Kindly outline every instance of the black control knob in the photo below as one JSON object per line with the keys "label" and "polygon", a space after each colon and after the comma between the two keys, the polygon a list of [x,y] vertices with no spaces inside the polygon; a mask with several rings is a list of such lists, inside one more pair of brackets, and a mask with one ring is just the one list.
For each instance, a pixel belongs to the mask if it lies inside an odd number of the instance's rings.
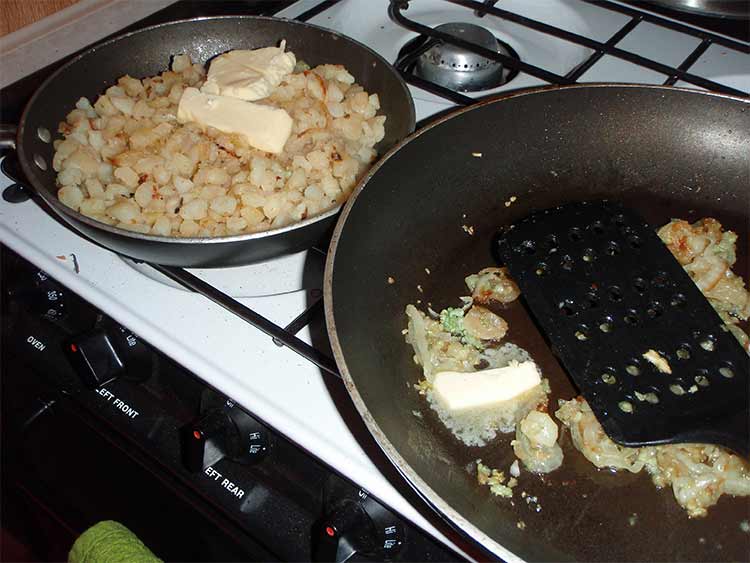
{"label": "black control knob", "polygon": [[115,349],[119,355],[125,367],[124,377],[131,381],[138,382],[144,381],[150,377],[156,356],[140,337],[128,329],[116,323],[110,319],[106,319],[101,324],[109,336]]}
{"label": "black control knob", "polygon": [[185,467],[192,472],[198,472],[224,458],[243,464],[255,464],[265,458],[272,446],[272,438],[269,430],[233,403],[212,391],[206,391],[202,398],[202,415],[181,429],[182,456]]}
{"label": "black control knob", "polygon": [[315,561],[347,561],[355,559],[360,560],[381,560],[393,558],[400,550],[404,542],[404,526],[393,514],[365,492],[360,490],[356,499],[346,498],[342,500],[320,521],[314,534],[313,557]]}
{"label": "black control knob", "polygon": [[64,349],[73,367],[86,385],[91,388],[100,387],[118,377],[123,376],[132,381],[141,382],[150,377],[155,355],[134,333],[106,318],[101,318],[93,329],[68,339],[64,344]]}
{"label": "black control knob", "polygon": [[96,388],[106,384],[124,373],[125,369],[123,361],[114,346],[112,340],[105,330],[97,328],[73,338],[64,343],[63,347],[72,366],[87,387]]}

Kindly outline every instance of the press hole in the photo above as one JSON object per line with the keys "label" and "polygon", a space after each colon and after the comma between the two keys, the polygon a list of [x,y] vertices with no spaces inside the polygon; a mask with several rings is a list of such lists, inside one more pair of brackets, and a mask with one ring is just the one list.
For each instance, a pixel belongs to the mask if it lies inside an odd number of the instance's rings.
{"label": "press hole", "polygon": [[633,287],[639,294],[643,294],[647,289],[648,285],[646,280],[640,277],[638,277],[633,280]]}
{"label": "press hole", "polygon": [[537,266],[535,272],[536,275],[541,277],[546,275],[550,272],[549,271],[547,264],[543,262],[540,262]]}
{"label": "press hole", "polygon": [[544,247],[550,252],[555,252],[559,245],[558,239],[553,233],[544,238]]}
{"label": "press hole", "polygon": [[619,409],[623,412],[629,414],[634,412],[634,408],[633,404],[629,401],[620,401],[618,404]]}
{"label": "press hole", "polygon": [[631,235],[628,239],[628,243],[631,247],[636,249],[641,247],[643,243],[642,239],[639,236],[635,235]]}
{"label": "press hole", "polygon": [[39,139],[45,143],[50,143],[51,141],[51,135],[49,130],[43,127],[39,127],[37,130],[37,135]]}
{"label": "press hole", "polygon": [[715,349],[715,342],[713,337],[709,335],[701,340],[698,345],[704,350],[712,353]]}
{"label": "press hole", "polygon": [[567,255],[566,255],[562,257],[561,262],[561,267],[565,270],[570,272],[573,268],[573,260],[571,256]]}
{"label": "press hole", "polygon": [[639,324],[639,318],[635,310],[629,310],[626,314],[623,319],[625,323],[630,325],[635,326]]}
{"label": "press hole", "polygon": [[719,368],[719,373],[724,377],[728,379],[733,378],[735,374],[733,368],[728,364],[725,365]]}
{"label": "press hole", "polygon": [[659,400],[658,395],[654,391],[650,391],[643,393],[636,391],[634,393],[637,400],[642,402],[646,402],[652,404],[658,404]]}
{"label": "press hole", "polygon": [[576,227],[569,229],[568,235],[570,240],[574,242],[578,242],[583,239],[582,238],[582,233],[580,229]]}
{"label": "press hole", "polygon": [[600,235],[604,233],[605,229],[604,224],[600,221],[596,221],[591,225],[591,229],[595,234]]}
{"label": "press hole", "polygon": [[705,370],[700,370],[694,379],[697,384],[702,387],[706,387],[709,386],[708,372]]}
{"label": "press hole", "polygon": [[636,376],[640,375],[641,371],[639,367],[636,362],[631,362],[625,366],[625,372],[632,376]]}
{"label": "press hole", "polygon": [[620,254],[621,254],[621,250],[620,246],[617,242],[613,241],[610,241],[607,246],[605,251],[607,255],[612,256],[616,256]]}
{"label": "press hole", "polygon": [[665,287],[667,283],[668,279],[668,275],[663,272],[658,272],[654,277],[651,282],[654,287],[661,288]]}
{"label": "press hole", "polygon": [[604,333],[608,333],[612,331],[613,327],[613,322],[612,318],[608,317],[604,319],[603,319],[599,326],[600,331]]}
{"label": "press hole", "polygon": [[663,308],[660,303],[654,301],[649,303],[646,309],[646,313],[648,317],[652,319],[659,318],[663,313]]}
{"label": "press hole", "polygon": [[559,309],[562,314],[566,316],[572,316],[576,314],[575,304],[569,300],[563,302],[559,304]]}
{"label": "press hole", "polygon": [[616,383],[616,378],[613,374],[604,372],[601,376],[601,380],[605,383],[609,385],[612,385]]}
{"label": "press hole", "polygon": [[671,384],[669,387],[670,391],[674,394],[678,396],[682,396],[682,395],[686,394],[686,392],[683,386],[679,384]]}
{"label": "press hole", "polygon": [[685,296],[680,293],[676,293],[678,294],[674,294],[670,300],[670,304],[672,307],[681,308],[686,304],[687,300]]}
{"label": "press hole", "polygon": [[613,218],[613,222],[617,225],[622,225],[624,224],[626,220],[624,216],[625,215],[619,214]]}
{"label": "press hole", "polygon": [[584,262],[593,262],[596,258],[596,254],[594,250],[590,248],[586,248],[583,253],[582,258]]}
{"label": "press hole", "polygon": [[593,309],[598,307],[599,303],[599,299],[597,295],[592,293],[589,293],[584,296],[583,302],[584,306],[588,309]]}
{"label": "press hole", "polygon": [[588,340],[589,336],[588,326],[584,325],[580,325],[574,335],[579,341],[584,341]]}
{"label": "press hole", "polygon": [[33,157],[33,161],[36,165],[37,167],[43,171],[47,171],[47,164],[45,160],[42,156],[38,154],[34,154]]}
{"label": "press hole", "polygon": [[691,354],[689,346],[685,344],[683,344],[677,349],[676,354],[677,358],[682,360],[686,360],[690,358]]}
{"label": "press hole", "polygon": [[523,252],[529,255],[530,255],[534,254],[536,250],[534,242],[530,240],[526,240],[521,244],[521,248]]}
{"label": "press hole", "polygon": [[608,289],[608,293],[611,301],[618,302],[622,300],[623,296],[622,290],[617,286],[613,286]]}

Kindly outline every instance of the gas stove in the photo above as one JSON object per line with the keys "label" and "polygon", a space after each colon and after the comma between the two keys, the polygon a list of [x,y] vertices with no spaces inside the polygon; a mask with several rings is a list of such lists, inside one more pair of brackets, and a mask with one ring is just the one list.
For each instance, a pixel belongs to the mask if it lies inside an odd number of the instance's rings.
{"label": "gas stove", "polygon": [[[12,185],[23,180],[13,167],[12,157],[6,157],[0,187],[5,196],[0,203],[0,238],[3,244],[60,284],[196,376],[227,399],[373,497],[452,553],[475,558],[480,552],[443,522],[403,481],[368,434],[335,372],[321,314],[324,249],[314,249],[252,266],[219,270],[169,270],[135,262],[117,255],[77,235],[32,200],[15,203]],[[734,31],[742,26],[698,18],[686,24],[679,14],[662,15],[620,2],[590,2],[579,0],[476,2],[465,0],[414,0],[410,2],[379,0],[303,0],[292,3],[259,3],[267,13],[308,22],[344,33],[374,49],[402,72],[411,90],[420,124],[459,105],[520,88],[580,82],[631,82],[685,86],[745,95],[750,91],[750,50],[744,39],[696,27],[693,22]],[[134,24],[144,12],[122,10],[122,3],[111,2],[90,13],[80,12],[57,28],[41,28],[45,35],[36,42],[26,41],[7,54],[11,62],[26,55],[29,67],[19,66],[16,83],[5,88],[4,120],[17,119],[22,104],[59,56],[43,47],[60,39],[67,55],[119,29],[218,11],[222,13],[246,13],[252,2],[176,3]],[[497,554],[510,561],[519,559],[512,552]],[[72,32],[85,24],[85,39]]]}

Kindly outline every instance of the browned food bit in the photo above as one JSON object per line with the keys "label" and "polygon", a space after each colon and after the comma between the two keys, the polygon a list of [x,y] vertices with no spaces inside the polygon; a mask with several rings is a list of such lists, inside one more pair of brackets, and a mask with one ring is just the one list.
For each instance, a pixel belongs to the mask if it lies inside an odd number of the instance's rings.
{"label": "browned food bit", "polygon": [[482,340],[501,340],[506,335],[508,328],[507,322],[501,317],[486,308],[479,306],[472,306],[463,318],[463,325],[467,333],[475,338]]}
{"label": "browned food bit", "polygon": [[472,292],[472,297],[474,302],[486,305],[493,301],[505,304],[509,303],[517,299],[520,294],[520,290],[515,282],[509,277],[507,268],[500,268],[492,267],[480,270],[477,274],[470,275],[465,280],[466,285]]}

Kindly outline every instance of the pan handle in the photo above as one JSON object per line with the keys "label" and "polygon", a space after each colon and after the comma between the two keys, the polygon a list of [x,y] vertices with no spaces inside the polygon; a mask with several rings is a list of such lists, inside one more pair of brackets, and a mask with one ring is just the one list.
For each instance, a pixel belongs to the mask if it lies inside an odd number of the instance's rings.
{"label": "pan handle", "polygon": [[8,124],[0,124],[0,150],[16,150],[17,127],[16,125]]}

